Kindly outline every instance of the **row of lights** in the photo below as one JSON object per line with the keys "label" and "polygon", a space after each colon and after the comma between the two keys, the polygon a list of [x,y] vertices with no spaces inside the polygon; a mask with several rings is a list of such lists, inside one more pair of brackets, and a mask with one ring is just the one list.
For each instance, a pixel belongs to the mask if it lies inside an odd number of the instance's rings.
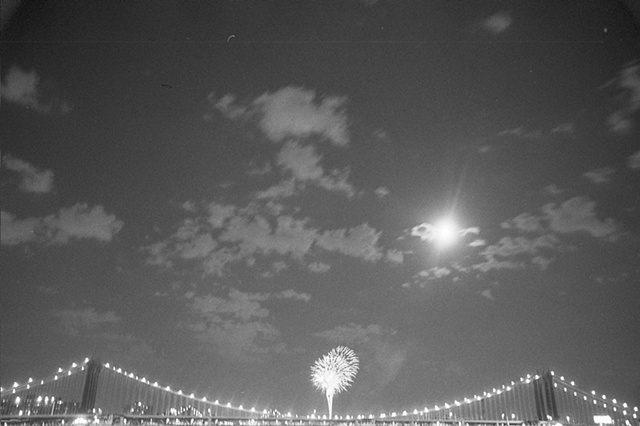
{"label": "row of lights", "polygon": [[14,382],[12,386],[7,389],[0,387],[0,395],[14,394],[19,391],[31,389],[32,386],[40,386],[57,380],[65,376],[70,376],[78,371],[82,371],[85,369],[85,365],[89,362],[89,358],[85,358],[82,363],[78,364],[74,362],[69,369],[58,368],[56,374],[47,378],[43,379],[38,382],[34,381],[33,378],[29,378],[27,382],[23,384],[19,384],[18,382]]}
{"label": "row of lights", "polygon": [[[255,407],[247,409],[240,405],[236,407],[229,402],[226,404],[220,403],[219,400],[212,401],[208,401],[206,397],[196,397],[194,393],[188,395],[183,393],[182,390],[175,391],[170,388],[170,386],[160,386],[157,381],[152,383],[144,377],[140,378],[132,373],[128,373],[120,368],[117,368],[107,363],[103,366],[117,373],[122,374],[128,378],[132,379],[149,386],[154,387],[173,394],[176,395],[185,397],[211,405],[215,405],[220,407],[247,412],[258,413]],[[261,412],[266,415],[269,411],[265,409]],[[289,412],[288,416],[292,416]]]}
{"label": "row of lights", "polygon": [[[436,405],[431,409],[426,407],[422,410],[414,409],[413,412],[404,411],[400,414],[393,412],[388,415],[382,412],[378,418],[385,418],[389,417],[393,418],[401,416],[403,417],[411,415],[417,416],[426,414],[432,412],[438,412],[460,406],[464,404],[469,404],[486,398],[490,398],[496,395],[501,395],[502,393],[511,391],[520,385],[529,384],[533,380],[538,380],[541,376],[528,374],[524,377],[521,377],[518,383],[511,381],[510,385],[503,385],[499,389],[493,388],[491,392],[483,392],[483,396],[476,395],[472,398],[465,398],[461,401],[455,400],[451,403],[446,403],[441,406]],[[376,417],[372,414],[367,416],[363,415],[353,416],[346,416],[346,419],[372,419]],[[634,419],[638,419],[638,407],[634,407],[632,415]],[[622,403],[622,407],[626,409],[622,411],[624,416],[628,415],[626,408],[628,408],[627,403]],[[571,380],[570,385],[575,387],[575,382]],[[617,404],[617,399],[612,399],[613,404]],[[560,380],[564,382],[564,376],[560,376]],[[606,401],[606,396],[602,394],[602,399]],[[555,376],[555,374],[552,370],[550,375]],[[596,395],[595,391],[592,391],[592,396]],[[515,418],[515,414],[511,414],[511,418]],[[307,418],[316,418],[312,416],[307,416]],[[617,412],[616,406],[612,409]],[[604,408],[608,408],[605,402]],[[556,382],[553,386],[558,387]],[[588,398],[584,396],[585,402]],[[596,404],[596,399],[592,400]],[[567,391],[566,386],[563,390]],[[577,395],[576,391],[573,396]]]}
{"label": "row of lights", "polygon": [[[463,401],[454,400],[452,404],[446,403],[441,407],[437,405],[432,409],[425,407],[423,412],[416,409],[413,410],[413,415],[422,415],[433,411],[438,412],[444,409],[449,409],[453,406],[459,406],[463,404],[467,404],[507,392],[513,390],[516,386],[529,383],[533,380],[538,380],[541,376],[535,375],[527,374],[526,378],[521,376],[519,383],[512,381],[510,385],[502,385],[502,388],[493,388],[491,392],[484,392],[482,396],[476,395],[472,398],[464,398]],[[246,409],[241,405],[237,407],[232,406],[230,402],[225,405],[216,400],[212,402],[208,401],[206,397],[196,398],[194,394],[184,395],[181,390],[173,391],[167,386],[162,389],[175,395],[183,396],[209,404],[247,412],[257,412],[255,408]],[[38,385],[42,385],[57,380],[66,373],[67,376],[73,375],[73,370],[79,371],[83,371],[89,359],[85,358],[78,370],[78,364],[72,363],[71,367],[66,370],[59,368],[57,374],[47,380],[42,379]],[[152,383],[145,378],[140,378],[132,373],[128,373],[107,363],[103,366],[110,369],[127,377],[157,388],[163,388],[156,382]],[[26,384],[21,385],[15,381],[11,389],[5,389],[0,387],[0,393],[14,393],[21,390],[30,388],[34,382],[32,378],[29,378]],[[360,415],[356,416],[346,416],[345,419],[354,419],[375,418],[371,413],[369,416]],[[624,416],[628,415],[627,409],[628,405],[626,402],[621,404],[623,409],[622,412]],[[575,387],[575,381],[566,382],[564,376],[560,376],[560,381]],[[638,419],[638,407],[636,406],[632,415],[634,419]],[[396,417],[399,415],[395,412],[391,412],[389,417]],[[378,417],[386,419],[387,414],[383,413]],[[406,416],[411,414],[405,410],[401,415]],[[596,392],[592,390],[591,395],[597,398]],[[614,397],[611,402],[618,405],[617,401]],[[587,395],[582,395],[584,401],[588,400]],[[602,395],[602,401],[607,400],[606,395]],[[291,413],[287,413],[285,417],[292,417]],[[617,407],[614,406],[612,411],[617,412]],[[593,398],[593,403],[597,405],[597,400]],[[603,402],[603,407],[607,409],[607,404]],[[312,414],[306,418],[316,418]],[[574,397],[579,396],[574,390]],[[269,413],[265,408],[263,414]],[[558,387],[558,383],[554,383],[554,387]],[[566,385],[563,392],[567,392]],[[552,370],[550,375],[555,376]]]}
{"label": "row of lights", "polygon": [[[580,390],[581,396],[584,401],[588,401],[589,397],[593,398],[593,404],[597,405],[599,399],[602,404],[603,408],[607,408],[607,398],[605,394],[603,394],[599,397],[595,390],[591,390],[591,395]],[[613,411],[617,413],[618,408],[622,408],[622,414],[627,417],[628,413],[628,404],[625,402],[619,404],[616,398],[611,399],[612,404],[617,406],[612,406]],[[566,382],[564,376],[560,376],[560,380],[564,386],[563,387],[563,392],[568,392],[567,385],[575,388],[575,381]],[[633,409],[632,417],[637,420],[638,414],[639,409],[636,405]],[[574,389],[573,394],[574,397],[579,397],[578,392]],[[554,387],[558,388],[558,383],[554,383]],[[554,374],[552,371],[551,373],[553,376]]]}

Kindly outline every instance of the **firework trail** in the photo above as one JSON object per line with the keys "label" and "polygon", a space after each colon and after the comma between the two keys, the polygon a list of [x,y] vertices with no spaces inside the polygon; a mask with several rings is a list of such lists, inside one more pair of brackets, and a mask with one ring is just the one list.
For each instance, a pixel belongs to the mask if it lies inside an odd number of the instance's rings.
{"label": "firework trail", "polygon": [[358,370],[359,365],[359,361],[354,351],[344,346],[338,346],[316,361],[311,368],[311,380],[315,387],[325,393],[327,400],[329,411],[329,418],[332,418],[332,408],[333,396],[345,390],[352,382]]}

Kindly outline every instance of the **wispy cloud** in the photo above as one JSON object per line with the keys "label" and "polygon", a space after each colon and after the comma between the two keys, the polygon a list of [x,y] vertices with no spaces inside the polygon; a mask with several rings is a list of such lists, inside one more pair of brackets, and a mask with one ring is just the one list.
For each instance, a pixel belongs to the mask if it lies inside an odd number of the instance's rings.
{"label": "wispy cloud", "polygon": [[62,328],[67,335],[77,337],[89,332],[94,333],[99,329],[106,325],[118,324],[122,320],[118,315],[111,311],[102,313],[96,312],[92,306],[88,308],[61,310],[57,310],[53,312],[53,316],[60,319]]}
{"label": "wispy cloud", "polygon": [[376,324],[370,324],[365,327],[359,324],[352,323],[344,326],[338,326],[332,329],[319,332],[314,334],[314,336],[328,341],[334,344],[340,344],[352,346],[359,346],[369,342],[371,339],[381,335],[386,332],[382,327]]}
{"label": "wispy cloud", "polygon": [[482,28],[491,33],[496,35],[501,33],[507,30],[512,24],[512,19],[509,13],[505,12],[498,12],[484,19],[481,23]]}
{"label": "wispy cloud", "polygon": [[381,233],[375,230],[366,223],[353,228],[326,231],[317,237],[317,245],[325,250],[338,252],[348,256],[356,257],[370,262],[374,262],[382,258],[383,254],[381,249],[377,243]]}
{"label": "wispy cloud", "polygon": [[602,167],[604,168],[599,168],[588,171],[583,174],[584,177],[588,179],[595,184],[600,184],[610,182],[611,176],[615,173],[615,169],[611,167]]}
{"label": "wispy cloud", "polygon": [[40,88],[40,78],[35,70],[26,71],[17,66],[13,65],[9,69],[4,78],[0,87],[0,94],[1,99],[8,103],[22,106],[44,114],[54,112],[63,114],[67,113],[72,109],[71,105],[67,102],[54,97],[45,98]]}
{"label": "wispy cloud", "polygon": [[399,264],[403,263],[404,259],[404,254],[401,250],[393,249],[389,249],[386,253],[386,261],[387,261],[393,264]]}
{"label": "wispy cloud", "polygon": [[[247,266],[252,267],[256,256],[278,255],[303,262],[306,255],[313,250],[330,251],[372,262],[380,260],[383,256],[383,248],[377,245],[380,233],[365,223],[353,228],[321,231],[308,225],[310,219],[298,219],[293,216],[265,210],[263,214],[256,211],[256,205],[239,208],[234,206],[211,203],[206,211],[198,217],[190,217],[183,220],[174,233],[167,238],[143,248],[148,256],[147,261],[152,264],[170,268],[191,265],[196,262],[206,274],[224,275],[226,267],[241,261],[247,261]],[[326,272],[328,265],[317,262],[309,269],[314,272]]]}
{"label": "wispy cloud", "polygon": [[375,195],[379,198],[383,198],[389,195],[390,193],[390,192],[386,187],[382,187],[382,186],[375,189]]}
{"label": "wispy cloud", "polygon": [[347,119],[344,109],[346,98],[338,96],[328,96],[318,97],[315,91],[297,87],[289,86],[272,93],[267,92],[247,103],[238,102],[234,95],[228,94],[216,100],[213,94],[209,98],[215,109],[222,113],[225,117],[234,120],[244,119],[256,122],[258,126],[268,139],[274,142],[281,142],[291,138],[304,138],[314,135],[320,136],[336,145],[346,145],[349,141]]}
{"label": "wispy cloud", "polygon": [[612,239],[617,236],[619,229],[613,219],[609,219],[601,220],[597,218],[595,210],[595,202],[583,196],[579,196],[567,200],[557,207],[554,203],[545,205],[542,210],[545,214],[545,218],[549,223],[549,228],[553,231],[564,234],[578,232],[585,232],[596,238]]}
{"label": "wispy cloud", "polygon": [[285,144],[277,155],[276,164],[285,172],[290,173],[293,180],[287,178],[274,187],[260,193],[259,198],[267,198],[268,194],[277,197],[291,196],[294,192],[293,182],[297,182],[303,184],[309,182],[329,191],[341,192],[350,197],[355,194],[355,190],[348,180],[349,170],[341,171],[335,170],[330,174],[326,174],[320,163],[322,156],[317,153],[316,148],[312,145],[302,145],[296,142],[290,141]]}
{"label": "wispy cloud", "polygon": [[640,168],[640,150],[637,150],[637,151],[628,157],[627,164],[628,167],[633,170],[639,170]]}
{"label": "wispy cloud", "polygon": [[43,170],[35,166],[24,160],[8,155],[3,155],[2,160],[2,168],[15,172],[21,177],[20,189],[25,192],[28,192],[42,194],[51,192],[53,188],[53,183],[54,173],[50,170]]}
{"label": "wispy cloud", "polygon": [[275,298],[307,302],[311,296],[291,290],[281,292],[274,295],[254,293],[246,293],[232,288],[226,297],[220,297],[212,295],[197,296],[192,293],[186,295],[191,318],[183,322],[183,327],[192,332],[197,339],[206,344],[209,350],[223,357],[234,361],[249,362],[263,361],[270,354],[284,351],[286,347],[280,340],[280,331],[269,322],[270,312],[264,305],[267,300]]}
{"label": "wispy cloud", "polygon": [[66,244],[72,239],[93,239],[104,242],[109,242],[113,237],[123,226],[122,221],[116,219],[115,215],[106,213],[103,207],[99,205],[90,208],[86,203],[79,203],[71,207],[61,209],[58,213],[41,218],[32,217],[23,219],[19,219],[14,215],[5,211],[1,211],[1,234],[0,241],[2,245],[16,245],[28,243],[57,244]]}
{"label": "wispy cloud", "polygon": [[603,87],[613,87],[619,92],[618,99],[618,103],[619,107],[608,116],[607,123],[611,132],[618,134],[628,134],[635,127],[634,116],[640,109],[640,61],[636,60],[624,65],[617,77],[605,84]]}
{"label": "wispy cloud", "polygon": [[[574,249],[569,236],[573,234],[585,234],[593,238],[612,243],[622,234],[619,225],[611,219],[602,219],[598,217],[595,202],[584,196],[577,196],[560,203],[549,203],[541,207],[541,214],[535,215],[526,212],[499,224],[508,233],[492,243],[477,239],[466,245],[465,254],[460,260],[455,260],[418,272],[403,286],[424,288],[430,283],[445,280],[456,281],[466,277],[476,277],[494,271],[519,269],[533,267],[544,271],[563,254]],[[413,232],[412,235],[422,237],[426,230],[419,232]]]}

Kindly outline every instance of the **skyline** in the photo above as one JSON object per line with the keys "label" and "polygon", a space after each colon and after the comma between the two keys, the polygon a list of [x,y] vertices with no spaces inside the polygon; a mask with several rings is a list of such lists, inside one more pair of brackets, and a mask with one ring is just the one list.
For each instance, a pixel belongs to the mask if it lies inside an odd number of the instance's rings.
{"label": "skyline", "polygon": [[[3,23],[0,47],[3,60],[0,115],[2,169],[0,359],[2,386],[49,374],[61,365],[91,356],[181,389],[243,404],[300,412],[327,409],[324,398],[309,382],[309,366],[334,346],[349,346],[360,358],[360,370],[350,389],[334,401],[334,413],[411,409],[467,395],[546,368],[633,405],[640,403],[640,314],[640,48],[639,14],[631,2],[539,2],[351,1],[325,4],[313,2],[154,2],[102,4],[22,2]],[[450,220],[448,232],[440,232],[439,222]],[[450,243],[438,238],[456,234]]]}

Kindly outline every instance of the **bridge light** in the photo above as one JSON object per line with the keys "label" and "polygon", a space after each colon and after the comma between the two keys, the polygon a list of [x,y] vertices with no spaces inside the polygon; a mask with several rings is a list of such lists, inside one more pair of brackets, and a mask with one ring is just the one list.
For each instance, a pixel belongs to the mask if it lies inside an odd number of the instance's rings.
{"label": "bridge light", "polygon": [[254,412],[256,411],[255,407],[251,407],[251,411]]}
{"label": "bridge light", "polygon": [[105,368],[110,368],[110,364],[108,363],[106,363],[104,364]]}
{"label": "bridge light", "polygon": [[564,376],[560,376],[560,380],[564,381],[564,379],[565,381]]}
{"label": "bridge light", "polygon": [[622,404],[624,408],[627,408],[628,407],[626,402]]}
{"label": "bridge light", "polygon": [[595,395],[596,394],[595,390],[593,390],[591,391],[592,395]]}
{"label": "bridge light", "polygon": [[14,388],[18,387],[19,386],[18,382],[14,382],[13,387]]}
{"label": "bridge light", "polygon": [[171,391],[170,387],[168,386],[166,386],[165,390],[167,391]]}
{"label": "bridge light", "polygon": [[74,362],[73,364],[72,362],[71,368],[76,368],[77,366],[78,365]]}
{"label": "bridge light", "polygon": [[54,377],[54,380],[58,380],[58,376],[56,374]]}
{"label": "bridge light", "polygon": [[86,357],[84,360],[84,362],[85,364],[89,362],[89,358]]}
{"label": "bridge light", "polygon": [[194,393],[191,393],[190,396],[190,398],[194,398]]}
{"label": "bridge light", "polygon": [[575,386],[575,382],[573,381],[570,382],[571,386]]}
{"label": "bridge light", "polygon": [[634,412],[638,412],[638,407],[636,407],[638,406],[634,407]]}
{"label": "bridge light", "polygon": [[229,401],[227,404],[227,407],[231,407],[231,403]]}
{"label": "bridge light", "polygon": [[61,372],[63,372],[63,370],[64,369],[60,368],[58,370],[59,374]]}
{"label": "bridge light", "polygon": [[72,374],[71,371],[68,371],[68,376],[70,376]]}
{"label": "bridge light", "polygon": [[416,409],[414,409],[413,414],[416,415],[418,414],[418,410]]}

